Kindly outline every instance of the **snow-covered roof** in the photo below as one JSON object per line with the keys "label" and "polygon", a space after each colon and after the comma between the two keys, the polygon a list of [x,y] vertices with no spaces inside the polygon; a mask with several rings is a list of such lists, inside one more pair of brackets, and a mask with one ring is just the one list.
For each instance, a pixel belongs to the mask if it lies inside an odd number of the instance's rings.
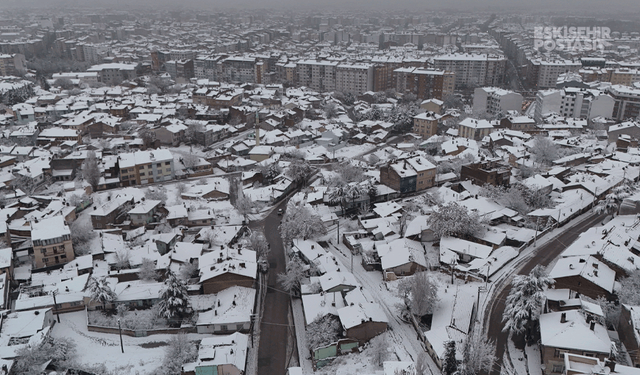
{"label": "snow-covered roof", "polygon": [[[587,323],[584,316],[577,310],[568,310],[563,312],[555,312],[543,314],[539,317],[540,326],[541,342],[545,347],[570,349],[595,353],[604,353],[609,354],[611,349],[611,343],[606,328],[593,320],[592,322],[594,330],[591,330],[590,323]],[[562,322],[563,313],[566,318],[564,322]]]}
{"label": "snow-covered roof", "polygon": [[369,321],[388,323],[388,319],[384,311],[380,305],[376,303],[365,303],[363,304],[356,304],[338,309],[338,314],[343,328],[348,329],[352,328]]}

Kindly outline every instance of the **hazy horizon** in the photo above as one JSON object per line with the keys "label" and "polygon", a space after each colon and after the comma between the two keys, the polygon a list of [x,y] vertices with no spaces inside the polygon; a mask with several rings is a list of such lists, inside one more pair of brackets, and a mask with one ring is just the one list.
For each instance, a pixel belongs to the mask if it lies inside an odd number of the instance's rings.
{"label": "hazy horizon", "polygon": [[129,9],[142,8],[150,6],[170,9],[235,10],[269,9],[278,10],[292,10],[307,11],[311,10],[326,11],[343,9],[348,10],[380,10],[415,11],[446,10],[466,12],[486,12],[505,13],[517,11],[534,10],[533,14],[557,14],[563,16],[582,16],[587,15],[595,17],[616,14],[621,14],[635,19],[640,13],[637,0],[611,0],[607,1],[593,0],[565,0],[559,2],[555,0],[538,0],[534,1],[520,0],[449,0],[445,2],[433,0],[290,0],[235,0],[231,2],[224,0],[182,0],[178,2],[171,0],[55,0],[5,0],[5,8],[56,8],[60,7],[81,9],[94,8],[116,9],[118,8]]}

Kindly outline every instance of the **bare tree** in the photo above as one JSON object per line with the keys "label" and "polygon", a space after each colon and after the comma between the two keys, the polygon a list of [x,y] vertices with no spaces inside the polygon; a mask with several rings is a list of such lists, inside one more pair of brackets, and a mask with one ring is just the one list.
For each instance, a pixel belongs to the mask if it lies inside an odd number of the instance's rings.
{"label": "bare tree", "polygon": [[290,246],[293,239],[312,239],[322,235],[326,234],[327,230],[320,216],[318,215],[309,208],[305,206],[294,204],[290,204],[279,227],[280,233],[286,246]]}
{"label": "bare tree", "polygon": [[26,195],[30,196],[34,194],[38,188],[38,184],[34,180],[33,178],[28,176],[22,175],[17,175],[11,182],[11,186],[14,191],[19,190],[26,194]]}
{"label": "bare tree", "polygon": [[148,188],[145,194],[145,198],[149,200],[153,200],[160,201],[164,204],[166,204],[167,198],[166,188],[162,186],[154,186]]}
{"label": "bare tree", "polygon": [[100,167],[95,152],[90,151],[87,153],[87,157],[83,163],[82,174],[85,181],[90,184],[94,192],[97,191],[98,186],[100,181],[101,173]]}
{"label": "bare tree", "polygon": [[463,349],[463,360],[460,367],[459,375],[474,375],[484,373],[491,373],[496,360],[496,347],[495,342],[485,337],[479,329],[475,328],[466,338]]}
{"label": "bare tree", "polygon": [[256,205],[254,201],[249,197],[244,194],[245,193],[240,192],[234,206],[239,213],[243,216],[245,222],[249,221],[248,220],[248,215],[254,212]]}
{"label": "bare tree", "polygon": [[181,373],[182,367],[185,363],[194,362],[197,358],[197,349],[195,344],[189,340],[186,334],[180,333],[171,337],[168,342],[163,359],[162,366],[155,371],[154,373],[161,375],[172,375]]}
{"label": "bare tree", "polygon": [[120,251],[116,251],[115,254],[115,268],[118,270],[131,268],[130,259],[131,255],[129,250],[127,249],[121,249]]}
{"label": "bare tree", "polygon": [[61,89],[65,90],[69,90],[73,88],[74,86],[73,82],[68,78],[59,78],[54,81],[54,86],[60,87]]}
{"label": "bare tree", "polygon": [[621,287],[617,292],[618,297],[620,302],[628,305],[635,306],[640,305],[640,270],[636,270],[631,272],[629,276],[624,278],[620,280]]}
{"label": "bare tree", "polygon": [[378,367],[382,367],[385,360],[386,361],[389,355],[389,350],[388,352],[389,344],[386,339],[384,334],[382,334],[376,337],[375,337],[370,341],[371,359]]}
{"label": "bare tree", "polygon": [[157,280],[158,276],[156,269],[156,263],[152,260],[147,258],[143,258],[142,263],[139,269],[138,275],[141,280],[148,281],[153,281]]}
{"label": "bare tree", "polygon": [[337,117],[339,113],[338,106],[333,102],[329,102],[324,105],[323,109],[325,116],[327,119],[331,119]]}
{"label": "bare tree", "polygon": [[541,164],[549,166],[557,159],[559,155],[558,147],[549,137],[536,136],[533,145],[530,151],[535,157],[535,161]]}
{"label": "bare tree", "polygon": [[439,300],[438,293],[438,283],[435,278],[432,278],[428,272],[419,272],[410,277],[407,277],[401,280],[398,286],[398,292],[404,300],[405,304],[411,313],[419,317],[432,313]]}
{"label": "bare tree", "polygon": [[186,169],[190,170],[194,170],[194,168],[198,165],[200,161],[200,157],[192,153],[190,153],[182,156],[181,156],[180,160]]}
{"label": "bare tree", "polygon": [[304,264],[298,257],[292,257],[287,263],[286,268],[286,272],[278,274],[277,277],[278,282],[282,285],[283,289],[288,292],[295,296],[300,296],[301,280],[305,277]]}
{"label": "bare tree", "polygon": [[266,258],[270,252],[270,248],[269,244],[264,235],[262,231],[253,230],[251,234],[248,239],[249,247],[257,253],[259,258]]}
{"label": "bare tree", "polygon": [[90,222],[85,220],[76,220],[70,226],[72,245],[75,253],[79,255],[84,255],[90,253],[90,244],[94,237],[95,237],[95,233]]}

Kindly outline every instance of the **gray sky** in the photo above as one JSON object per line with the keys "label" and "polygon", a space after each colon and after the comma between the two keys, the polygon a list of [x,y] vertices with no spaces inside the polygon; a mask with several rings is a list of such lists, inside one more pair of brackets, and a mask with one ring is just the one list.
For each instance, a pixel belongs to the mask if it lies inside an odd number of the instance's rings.
{"label": "gray sky", "polygon": [[56,6],[75,7],[90,7],[94,6],[110,8],[118,8],[122,6],[131,6],[138,7],[148,5],[179,8],[228,9],[232,7],[236,9],[255,8],[282,8],[306,10],[315,9],[319,10],[342,9],[372,9],[413,10],[418,11],[442,9],[457,9],[465,11],[488,11],[493,12],[528,11],[551,14],[561,12],[565,15],[580,15],[591,14],[595,16],[605,14],[613,14],[617,13],[636,18],[640,13],[638,6],[638,0],[178,0],[28,0],[1,0],[0,2],[17,6],[39,6],[52,7]]}

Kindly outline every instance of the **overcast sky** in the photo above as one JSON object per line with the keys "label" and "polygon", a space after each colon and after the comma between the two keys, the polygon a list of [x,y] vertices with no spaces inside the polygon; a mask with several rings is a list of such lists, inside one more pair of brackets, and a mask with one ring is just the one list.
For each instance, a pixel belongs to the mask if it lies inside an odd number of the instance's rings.
{"label": "overcast sky", "polygon": [[325,10],[340,8],[345,9],[376,9],[413,10],[418,11],[442,9],[457,9],[469,11],[481,11],[502,12],[532,10],[536,13],[556,13],[560,11],[565,15],[578,15],[591,14],[595,16],[603,13],[610,14],[618,12],[630,16],[639,14],[638,5],[640,0],[177,0],[25,0],[0,0],[1,3],[10,4],[16,6],[44,6],[87,7],[94,6],[110,8],[151,5],[172,8],[196,8],[213,9],[278,8],[308,10],[312,9]]}

